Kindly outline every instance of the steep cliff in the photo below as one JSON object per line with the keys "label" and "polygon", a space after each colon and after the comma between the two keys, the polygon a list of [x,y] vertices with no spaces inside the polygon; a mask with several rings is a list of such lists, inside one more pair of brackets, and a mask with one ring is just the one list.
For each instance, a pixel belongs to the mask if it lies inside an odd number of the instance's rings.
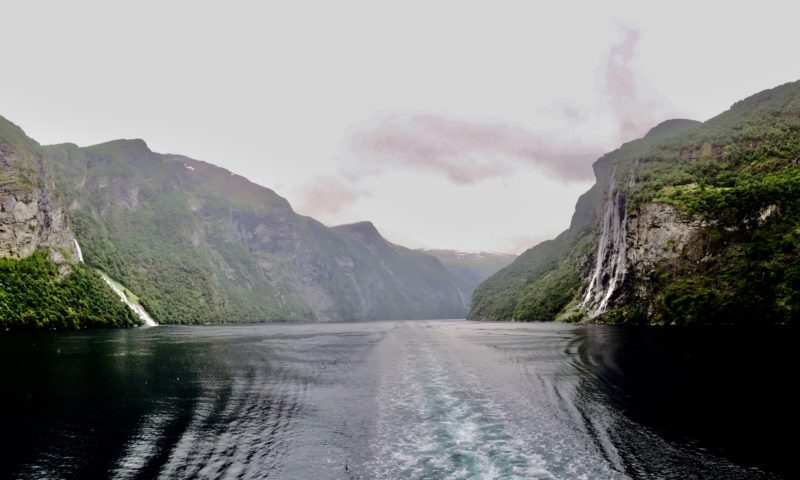
{"label": "steep cliff", "polygon": [[594,166],[597,184],[579,200],[570,229],[554,240],[538,245],[480,286],[474,295],[470,318],[532,320],[585,320],[599,322],[653,323],[797,323],[800,312],[800,244],[796,241],[800,235],[800,83],[796,82],[762,92],[732,106],[730,110],[702,124],[684,120],[672,120],[659,125],[641,139],[626,144],[598,160]]}
{"label": "steep cliff", "polygon": [[67,214],[56,199],[52,190],[47,186],[40,146],[25,135],[19,127],[0,117],[0,327],[8,329],[52,328],[76,328],[88,326],[125,326],[139,323],[95,273],[80,265],[79,246],[71,229]]}
{"label": "steep cliff", "polygon": [[0,117],[0,257],[20,259],[30,256],[38,249],[47,250],[51,259],[66,274],[77,261],[75,239],[69,227],[66,212],[54,201],[52,193],[44,186],[42,164],[38,144],[29,138],[15,125]]}
{"label": "steep cliff", "polygon": [[204,323],[300,320],[363,320],[372,319],[464,317],[468,307],[468,293],[462,290],[453,276],[434,257],[390,244],[369,223],[332,228],[294,212],[287,201],[272,191],[219,167],[179,155],[153,153],[142,140],[119,140],[84,148],[69,144],[45,147],[48,170],[68,210],[88,264],[100,268],[132,290],[155,319],[166,323]]}

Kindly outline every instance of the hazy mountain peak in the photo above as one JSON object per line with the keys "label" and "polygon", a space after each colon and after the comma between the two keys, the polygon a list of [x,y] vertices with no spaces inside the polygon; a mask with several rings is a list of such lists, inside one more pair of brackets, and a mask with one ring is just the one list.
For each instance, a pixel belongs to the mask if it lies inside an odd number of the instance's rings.
{"label": "hazy mountain peak", "polygon": [[333,228],[338,230],[357,235],[363,240],[371,239],[380,240],[384,240],[384,238],[371,221],[361,221],[355,223],[340,225]]}
{"label": "hazy mountain peak", "polygon": [[17,125],[0,115],[0,139],[11,140],[10,136],[23,136],[24,134],[23,130]]}
{"label": "hazy mountain peak", "polygon": [[689,119],[670,119],[660,123],[648,131],[648,133],[642,138],[654,140],[668,137],[679,134],[703,124],[702,122]]}
{"label": "hazy mountain peak", "polygon": [[518,255],[503,252],[483,251],[470,251],[446,249],[424,248],[421,250],[427,253],[437,255],[450,255],[459,258],[473,258],[477,259],[486,258],[506,258],[513,259]]}
{"label": "hazy mountain peak", "polygon": [[116,153],[128,156],[133,155],[141,155],[152,154],[152,151],[143,139],[136,138],[134,139],[118,139],[86,147],[89,150],[101,151],[108,153]]}

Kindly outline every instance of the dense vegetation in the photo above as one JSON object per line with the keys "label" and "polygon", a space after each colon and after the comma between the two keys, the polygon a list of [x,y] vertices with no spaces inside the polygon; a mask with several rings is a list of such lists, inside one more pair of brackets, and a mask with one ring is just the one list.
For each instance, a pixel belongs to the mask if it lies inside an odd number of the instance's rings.
{"label": "dense vegetation", "polygon": [[138,325],[139,321],[115,293],[110,290],[96,273],[81,265],[72,266],[72,272],[61,279],[57,267],[48,257],[46,252],[40,251],[22,260],[0,258],[0,325],[6,329],[71,329],[93,327],[121,327]]}
{"label": "dense vegetation", "polygon": [[[573,308],[586,285],[590,259],[595,248],[602,190],[614,165],[617,169],[615,188],[626,193],[629,214],[646,203],[659,202],[674,206],[686,218],[700,219],[703,225],[702,239],[693,257],[658,265],[645,279],[630,275],[619,298],[626,300],[625,291],[652,291],[653,302],[644,305],[621,301],[611,307],[600,321],[695,324],[700,323],[798,323],[800,319],[800,148],[800,81],[762,92],[732,106],[730,110],[701,125],[684,121],[666,122],[644,137],[602,157],[597,163],[598,183],[579,203],[571,230],[553,241],[558,247],[543,245],[526,252],[515,263],[488,280],[476,291],[471,314],[472,318],[542,320],[582,318]],[[589,247],[580,240],[585,233],[590,236]]]}
{"label": "dense vegetation", "polygon": [[478,288],[473,295],[471,317],[481,319],[534,320],[553,320],[577,294],[580,286],[580,258],[575,257],[588,250],[587,235],[576,235],[568,230],[555,239],[543,242],[522,254],[510,265],[491,277]]}

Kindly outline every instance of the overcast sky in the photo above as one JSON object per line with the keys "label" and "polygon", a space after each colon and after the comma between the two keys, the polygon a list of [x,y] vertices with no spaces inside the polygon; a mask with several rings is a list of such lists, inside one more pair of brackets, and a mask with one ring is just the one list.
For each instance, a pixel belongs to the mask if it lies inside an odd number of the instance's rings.
{"label": "overcast sky", "polygon": [[277,191],[298,210],[331,225],[369,219],[391,240],[408,246],[518,252],[567,228],[577,197],[592,185],[591,163],[602,153],[641,135],[664,118],[683,117],[705,120],[752,93],[800,78],[798,8],[791,2],[615,2],[321,1],[317,2],[77,1],[4,1],[0,7],[0,114],[18,124],[42,144],[70,141],[84,146],[118,138],[143,138],[155,152],[183,154],[217,164]]}

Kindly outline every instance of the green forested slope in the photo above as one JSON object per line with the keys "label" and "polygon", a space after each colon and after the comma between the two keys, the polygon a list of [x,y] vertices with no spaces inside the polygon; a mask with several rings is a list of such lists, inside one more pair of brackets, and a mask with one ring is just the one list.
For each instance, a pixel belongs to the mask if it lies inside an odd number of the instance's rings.
{"label": "green forested slope", "polygon": [[120,327],[138,325],[140,321],[117,296],[113,293],[96,273],[82,265],[72,266],[72,272],[61,278],[57,266],[41,251],[21,260],[0,258],[0,327],[13,330],[24,329],[70,329],[96,327]]}

